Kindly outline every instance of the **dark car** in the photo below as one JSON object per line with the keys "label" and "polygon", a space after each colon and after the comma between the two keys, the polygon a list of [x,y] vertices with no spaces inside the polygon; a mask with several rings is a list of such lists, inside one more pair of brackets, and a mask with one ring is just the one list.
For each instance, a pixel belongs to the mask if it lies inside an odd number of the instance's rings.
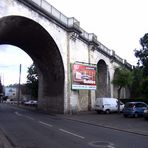
{"label": "dark car", "polygon": [[144,117],[147,121],[148,119],[148,109],[147,107],[144,111]]}
{"label": "dark car", "polygon": [[146,103],[142,102],[128,102],[126,103],[125,104],[125,108],[124,106],[123,113],[124,117],[136,117],[143,116],[145,108],[146,110],[148,106]]}

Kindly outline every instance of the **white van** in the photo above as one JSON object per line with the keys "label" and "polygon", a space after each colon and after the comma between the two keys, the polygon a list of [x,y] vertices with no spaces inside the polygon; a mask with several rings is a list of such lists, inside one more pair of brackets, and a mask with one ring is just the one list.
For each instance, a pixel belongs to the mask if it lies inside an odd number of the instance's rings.
{"label": "white van", "polygon": [[[117,112],[118,110],[118,100],[115,98],[96,98],[95,104],[94,107],[95,111],[99,112],[97,113],[104,112],[108,114],[112,112]],[[120,100],[120,111],[122,111],[124,107],[124,105]]]}

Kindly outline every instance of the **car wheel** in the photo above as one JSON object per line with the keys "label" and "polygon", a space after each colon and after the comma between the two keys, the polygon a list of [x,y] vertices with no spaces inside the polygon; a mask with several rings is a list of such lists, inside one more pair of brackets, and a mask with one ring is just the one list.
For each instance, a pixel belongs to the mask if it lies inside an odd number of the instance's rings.
{"label": "car wheel", "polygon": [[97,111],[98,114],[102,113],[100,112],[102,111]]}
{"label": "car wheel", "polygon": [[127,118],[129,116],[125,114],[124,113],[124,117]]}
{"label": "car wheel", "polygon": [[106,114],[110,114],[110,110],[108,108],[105,112]]}
{"label": "car wheel", "polygon": [[135,113],[134,116],[136,119],[138,117],[138,113]]}

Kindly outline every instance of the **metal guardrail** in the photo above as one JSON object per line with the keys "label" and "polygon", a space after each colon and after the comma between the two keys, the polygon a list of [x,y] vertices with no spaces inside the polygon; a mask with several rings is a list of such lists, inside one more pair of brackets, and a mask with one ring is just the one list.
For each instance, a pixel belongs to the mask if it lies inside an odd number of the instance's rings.
{"label": "metal guardrail", "polygon": [[[80,36],[87,40],[89,42],[96,42],[94,43],[98,44],[98,48],[100,49],[108,55],[110,56],[114,56],[119,62],[124,64],[124,60],[117,55],[116,55],[114,51],[109,49],[97,40],[97,36],[93,33],[89,33],[84,30],[81,28],[80,27],[80,22],[73,17],[68,18],[68,17],[63,14],[54,7],[51,5],[45,0],[23,0],[26,2],[32,3],[45,11],[46,13],[54,18],[60,22],[65,26],[68,28],[74,28],[80,31]],[[127,65],[132,67],[132,65],[130,65],[130,64],[126,62]]]}

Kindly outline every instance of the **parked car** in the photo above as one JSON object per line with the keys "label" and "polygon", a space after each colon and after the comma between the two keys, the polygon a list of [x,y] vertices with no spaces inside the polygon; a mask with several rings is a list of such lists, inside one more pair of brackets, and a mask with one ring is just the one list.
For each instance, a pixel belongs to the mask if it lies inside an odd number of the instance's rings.
{"label": "parked car", "polygon": [[[112,112],[117,112],[118,110],[118,100],[115,98],[96,98],[95,105],[94,106],[94,110],[98,112],[98,113],[103,112],[107,113],[108,114]],[[122,111],[124,107],[124,105],[120,100],[120,111]]]}
{"label": "parked car", "polygon": [[19,102],[16,100],[12,99],[8,99],[7,98],[6,103],[11,104],[17,104]]}
{"label": "parked car", "polygon": [[144,111],[144,117],[147,121],[148,119],[148,106]]}
{"label": "parked car", "polygon": [[126,103],[125,104],[125,108],[124,106],[123,113],[124,117],[136,117],[143,116],[144,112],[144,111],[148,106],[146,103],[142,102],[128,102]]}
{"label": "parked car", "polygon": [[24,105],[29,106],[37,106],[37,101],[35,100],[30,100],[25,102],[24,101]]}

